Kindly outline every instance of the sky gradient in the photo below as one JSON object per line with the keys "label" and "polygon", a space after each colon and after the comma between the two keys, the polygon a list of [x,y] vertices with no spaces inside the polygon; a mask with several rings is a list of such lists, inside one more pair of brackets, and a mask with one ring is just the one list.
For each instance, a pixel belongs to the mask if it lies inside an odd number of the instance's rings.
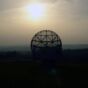
{"label": "sky gradient", "polygon": [[29,19],[28,15],[25,10],[25,7],[30,4],[32,0],[0,0],[0,46],[21,45],[25,45],[30,43],[31,39],[35,33],[41,30],[47,29],[55,31],[61,37],[63,44],[88,44],[88,0],[35,0],[36,2],[40,2],[41,4],[46,6],[46,9],[47,11],[42,20],[41,20],[37,22],[33,22],[33,21]]}

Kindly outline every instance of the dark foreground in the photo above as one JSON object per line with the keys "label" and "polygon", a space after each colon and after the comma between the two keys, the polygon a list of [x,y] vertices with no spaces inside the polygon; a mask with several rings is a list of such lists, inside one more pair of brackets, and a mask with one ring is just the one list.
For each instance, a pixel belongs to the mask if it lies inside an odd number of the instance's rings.
{"label": "dark foreground", "polygon": [[88,51],[87,49],[85,50],[67,50],[63,51],[63,55],[58,61],[58,58],[57,57],[57,61],[53,61],[45,60],[47,61],[33,60],[33,59],[28,53],[26,54],[22,54],[15,52],[11,52],[1,53],[0,56],[1,61],[0,62],[0,88],[5,88],[3,87],[12,88],[36,88],[34,87],[41,88],[79,88],[81,87],[86,88],[84,87],[88,88],[88,69]]}

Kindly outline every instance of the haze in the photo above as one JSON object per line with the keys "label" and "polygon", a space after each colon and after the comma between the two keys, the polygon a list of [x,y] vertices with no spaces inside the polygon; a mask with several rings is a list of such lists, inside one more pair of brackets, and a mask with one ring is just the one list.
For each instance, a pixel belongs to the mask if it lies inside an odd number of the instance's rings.
{"label": "haze", "polygon": [[40,4],[45,6],[45,8],[46,12],[44,13],[42,18],[35,21],[31,19],[30,20],[30,15],[27,14],[25,7],[26,7],[31,4],[32,0],[0,0],[0,46],[5,46],[22,45],[26,45],[30,43],[31,39],[35,33],[41,30],[47,29],[55,31],[61,37],[63,44],[88,44],[88,0],[34,0],[35,1],[33,2],[42,3]]}

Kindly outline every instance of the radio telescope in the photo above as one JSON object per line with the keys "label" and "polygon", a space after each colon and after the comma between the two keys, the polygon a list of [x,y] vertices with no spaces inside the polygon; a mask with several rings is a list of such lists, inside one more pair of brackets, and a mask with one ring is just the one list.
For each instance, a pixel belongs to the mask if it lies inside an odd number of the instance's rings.
{"label": "radio telescope", "polygon": [[60,37],[54,32],[50,30],[43,30],[35,34],[33,38],[32,37],[31,46],[32,53],[35,57],[40,58],[51,58],[56,57],[60,55],[62,51],[62,43]]}

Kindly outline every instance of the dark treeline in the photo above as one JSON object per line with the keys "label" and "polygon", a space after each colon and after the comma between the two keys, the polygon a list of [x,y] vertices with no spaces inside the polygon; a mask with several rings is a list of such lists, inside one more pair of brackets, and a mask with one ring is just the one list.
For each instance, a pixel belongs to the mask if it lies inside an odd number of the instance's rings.
{"label": "dark treeline", "polygon": [[[73,49],[74,50],[67,49],[69,50],[64,50],[62,51],[62,55],[59,59],[58,57],[56,58],[57,60],[61,59],[65,62],[68,62],[73,61],[71,62],[75,61],[74,62],[82,63],[80,61],[84,62],[85,61],[86,62],[88,58],[88,49],[77,49],[79,50]],[[21,51],[23,52],[19,51],[21,52],[15,51],[10,51],[6,52],[0,52],[0,60],[6,61],[4,60],[8,61],[7,60],[9,61],[10,60],[14,61],[12,60],[20,61],[24,59],[24,61],[29,60],[33,60],[34,58],[31,52],[25,51],[26,52]],[[42,61],[42,58],[41,59]]]}

